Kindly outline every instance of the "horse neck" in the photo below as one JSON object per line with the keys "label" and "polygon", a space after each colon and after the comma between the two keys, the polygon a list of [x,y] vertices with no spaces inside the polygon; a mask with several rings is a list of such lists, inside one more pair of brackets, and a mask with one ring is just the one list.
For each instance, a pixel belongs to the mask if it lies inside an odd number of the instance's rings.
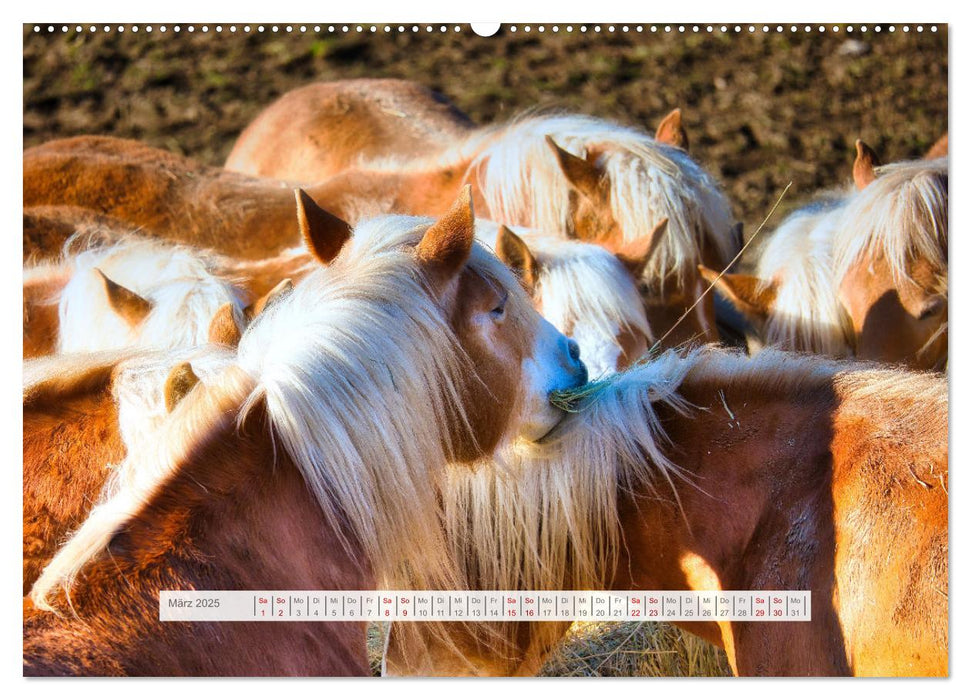
{"label": "horse neck", "polygon": [[[831,387],[805,388],[798,392],[781,389],[745,387],[752,381],[713,381],[688,374],[678,392],[697,408],[685,416],[665,406],[656,407],[672,446],[667,456],[686,472],[691,484],[675,481],[683,514],[672,492],[658,505],[635,496],[623,496],[625,538],[651,538],[667,552],[680,555],[669,560],[670,566],[659,567],[654,573],[648,565],[638,575],[660,584],[685,583],[693,585],[680,560],[691,555],[702,558],[722,588],[743,588],[757,582],[751,579],[752,568],[746,557],[754,538],[765,536],[766,519],[789,516],[816,521],[826,513],[818,490],[828,484],[833,469],[829,452],[832,434],[832,414],[838,403]],[[650,530],[649,522],[660,529]]]}
{"label": "horse neck", "polygon": [[56,552],[59,545],[83,522],[110,475],[106,465],[117,464],[124,458],[125,450],[119,429],[118,410],[106,375],[92,388],[74,392],[59,392],[23,404],[23,488],[24,596]]}
{"label": "horse neck", "polygon": [[[112,551],[128,552],[133,561],[186,547],[184,536],[192,532],[192,548],[204,551],[216,564],[216,569],[204,574],[190,566],[180,565],[175,572],[192,582],[200,576],[212,576],[229,587],[314,589],[343,588],[361,582],[362,570],[337,545],[338,535],[327,521],[291,458],[274,443],[265,409],[257,405],[238,429],[234,420],[227,419],[189,451],[188,458],[111,547]],[[248,542],[246,553],[239,552],[234,543]],[[301,559],[296,553],[308,555]]]}
{"label": "horse neck", "polygon": [[285,279],[289,279],[294,283],[298,282],[319,264],[309,253],[299,252],[295,254],[287,253],[263,260],[239,260],[226,258],[219,263],[219,276],[236,281],[245,292],[250,303],[265,295]]}

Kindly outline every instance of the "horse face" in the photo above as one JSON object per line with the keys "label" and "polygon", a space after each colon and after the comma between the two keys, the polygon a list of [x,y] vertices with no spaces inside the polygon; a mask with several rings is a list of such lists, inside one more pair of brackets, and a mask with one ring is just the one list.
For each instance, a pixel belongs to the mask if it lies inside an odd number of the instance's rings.
{"label": "horse face", "polygon": [[559,332],[535,310],[519,281],[500,260],[474,242],[474,221],[468,187],[456,204],[443,218],[427,230],[416,252],[457,340],[471,362],[472,369],[458,389],[472,435],[461,425],[451,426],[453,460],[470,461],[492,453],[502,440],[518,437],[536,441],[544,436],[562,419],[564,413],[550,405],[550,393],[584,384],[588,376],[576,343]]}
{"label": "horse face", "polygon": [[542,439],[561,419],[564,414],[550,404],[550,392],[575,387],[586,382],[587,374],[577,343],[562,334],[533,308],[529,299],[516,282],[505,286],[490,275],[484,275],[470,268],[462,272],[451,311],[451,323],[460,343],[473,362],[478,380],[469,386],[470,394],[465,404],[478,439],[478,447],[485,453],[491,453],[503,438],[519,436],[529,440]]}
{"label": "horse face", "polygon": [[902,362],[919,369],[941,368],[947,359],[947,296],[940,292],[943,272],[935,269],[923,259],[911,262],[906,278],[895,279],[887,262],[882,259],[864,259],[850,268],[840,285],[840,298],[851,319],[856,336],[856,355],[861,358],[887,362]]}

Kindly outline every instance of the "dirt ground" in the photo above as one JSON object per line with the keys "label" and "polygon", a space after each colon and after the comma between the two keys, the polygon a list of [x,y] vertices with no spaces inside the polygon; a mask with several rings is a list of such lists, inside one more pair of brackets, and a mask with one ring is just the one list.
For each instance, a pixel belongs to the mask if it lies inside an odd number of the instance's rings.
{"label": "dirt ground", "polygon": [[494,37],[477,37],[464,25],[462,31],[385,33],[379,24],[376,32],[321,28],[321,33],[273,31],[209,30],[153,32],[71,30],[34,33],[30,25],[24,27],[24,146],[55,138],[81,134],[105,134],[140,139],[214,165],[223,162],[240,130],[266,105],[283,92],[311,81],[359,77],[397,77],[417,80],[443,93],[480,124],[508,118],[525,109],[541,107],[587,112],[651,130],[672,107],[682,107],[694,156],[719,177],[734,204],[736,216],[750,229],[762,219],[790,179],[794,186],[780,213],[802,202],[816,190],[841,183],[850,176],[855,138],[864,138],[887,162],[921,155],[947,128],[947,28],[869,31],[783,32],[729,34],[713,33],[641,32],[578,31],[512,32],[505,27]]}
{"label": "dirt ground", "polygon": [[[871,31],[782,32],[729,34],[642,32],[572,31],[502,31],[490,38],[476,37],[469,28],[384,34],[382,24],[375,31],[327,32],[271,31],[214,31],[159,31],[91,32],[86,24],[81,32],[24,28],[24,147],[56,138],[84,134],[104,134],[137,139],[217,165],[223,162],[240,130],[274,97],[311,81],[363,77],[391,77],[417,80],[443,93],[480,124],[503,120],[530,108],[556,108],[593,114],[651,130],[671,108],[682,107],[693,155],[720,179],[749,233],[761,220],[790,180],[794,185],[777,218],[821,189],[844,183],[850,177],[855,138],[863,138],[887,161],[920,156],[948,127],[947,30]],[[723,675],[729,673],[724,653],[671,627],[626,623],[576,627],[543,672],[552,675]]]}

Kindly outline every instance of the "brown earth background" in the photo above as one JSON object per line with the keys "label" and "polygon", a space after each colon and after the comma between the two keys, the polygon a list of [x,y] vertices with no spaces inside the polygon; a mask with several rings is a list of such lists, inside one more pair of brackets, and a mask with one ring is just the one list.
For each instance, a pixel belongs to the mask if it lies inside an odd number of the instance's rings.
{"label": "brown earth background", "polygon": [[738,216],[749,228],[761,221],[790,179],[794,185],[781,211],[801,203],[818,190],[840,184],[850,176],[855,138],[864,138],[887,162],[919,156],[947,129],[947,27],[935,31],[869,26],[867,31],[828,30],[768,32],[721,33],[652,31],[628,32],[573,28],[573,33],[503,28],[494,37],[478,37],[464,24],[460,33],[440,29],[384,33],[384,24],[330,33],[327,24],[301,35],[298,23],[287,28],[229,32],[229,27],[160,32],[160,28],[90,33],[88,25],[35,33],[31,24],[24,27],[24,145],[80,134],[106,134],[137,139],[216,165],[223,162],[240,130],[263,108],[282,93],[312,81],[364,77],[390,77],[417,80],[444,94],[480,124],[507,119],[528,108],[556,108],[593,114],[651,130],[670,109],[681,106],[693,155],[722,181]]}
{"label": "brown earth background", "polygon": [[[947,27],[889,31],[889,26],[819,31],[761,30],[739,33],[670,31],[643,31],[573,26],[573,32],[503,27],[495,37],[477,37],[468,27],[397,32],[384,33],[384,25],[348,26],[350,32],[297,24],[247,33],[226,23],[218,33],[215,24],[160,33],[160,27],[90,32],[88,26],[34,30],[34,25],[24,25],[24,146],[81,134],[104,134],[137,139],[217,166],[223,162],[240,130],[265,106],[286,91],[313,81],[365,77],[390,77],[417,80],[447,96],[482,125],[537,107],[588,113],[650,130],[673,107],[681,107],[694,157],[719,178],[748,233],[762,220],[790,180],[794,185],[775,220],[819,190],[842,184],[850,178],[855,138],[864,138],[887,162],[920,156],[948,128]],[[729,672],[723,653],[671,626],[599,623],[576,627],[544,672],[557,675],[719,675]]]}

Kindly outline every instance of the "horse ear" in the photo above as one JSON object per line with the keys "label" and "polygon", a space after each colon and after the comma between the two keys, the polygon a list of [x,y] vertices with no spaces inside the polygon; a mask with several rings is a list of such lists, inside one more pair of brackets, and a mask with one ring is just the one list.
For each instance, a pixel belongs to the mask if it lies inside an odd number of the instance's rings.
{"label": "horse ear", "polygon": [[210,343],[220,344],[234,347],[238,346],[242,333],[234,313],[232,304],[228,302],[218,308],[208,327],[208,339]]}
{"label": "horse ear", "polygon": [[669,218],[664,218],[658,223],[650,234],[639,239],[626,244],[616,252],[616,256],[627,269],[635,280],[640,279],[648,263],[656,252],[668,228]]}
{"label": "horse ear", "polygon": [[172,412],[177,405],[189,392],[198,383],[199,379],[188,362],[184,362],[173,368],[166,380],[164,387],[164,399],[167,412]]}
{"label": "horse ear", "polygon": [[294,285],[290,278],[286,278],[273,287],[271,290],[248,306],[244,310],[244,314],[248,320],[252,320],[281,297],[293,290]]}
{"label": "horse ear", "polygon": [[152,303],[134,292],[108,278],[99,268],[95,268],[102,282],[105,293],[111,308],[129,324],[134,327],[143,322],[153,307]]}
{"label": "horse ear", "polygon": [[853,168],[853,176],[855,185],[858,190],[862,190],[868,185],[876,179],[875,168],[880,165],[879,159],[875,152],[866,144],[862,140],[857,139],[855,144],[857,153]]}
{"label": "horse ear", "polygon": [[474,211],[471,196],[471,186],[464,185],[455,203],[442,217],[428,228],[417,247],[417,257],[435,286],[441,289],[463,268],[471,252],[474,239],[475,227]]}
{"label": "horse ear", "polygon": [[499,259],[518,274],[528,293],[532,294],[538,280],[539,270],[539,265],[535,258],[524,241],[510,229],[504,225],[500,225],[496,245],[496,254]]}
{"label": "horse ear", "polygon": [[765,283],[757,277],[741,274],[722,274],[719,278],[719,273],[703,265],[699,265],[698,270],[702,278],[721,292],[734,307],[751,321],[759,325],[763,323],[770,313],[774,304],[777,288],[775,282]]}
{"label": "horse ear", "polygon": [[296,187],[294,191],[296,202],[297,216],[301,237],[309,252],[322,264],[327,264],[337,256],[343,246],[351,236],[351,226],[322,208],[302,189]]}
{"label": "horse ear", "polygon": [[605,184],[605,173],[589,158],[581,158],[560,147],[551,136],[547,134],[545,138],[548,145],[554,154],[561,170],[572,187],[581,194],[597,202],[602,201],[605,197],[606,191]]}
{"label": "horse ear", "polygon": [[924,160],[931,160],[943,157],[948,156],[949,152],[948,141],[948,134],[946,131],[931,147],[924,156]]}
{"label": "horse ear", "polygon": [[678,107],[669,113],[661,122],[658,126],[655,135],[655,141],[666,144],[688,151],[689,147],[689,141],[687,133],[682,124],[681,110]]}

